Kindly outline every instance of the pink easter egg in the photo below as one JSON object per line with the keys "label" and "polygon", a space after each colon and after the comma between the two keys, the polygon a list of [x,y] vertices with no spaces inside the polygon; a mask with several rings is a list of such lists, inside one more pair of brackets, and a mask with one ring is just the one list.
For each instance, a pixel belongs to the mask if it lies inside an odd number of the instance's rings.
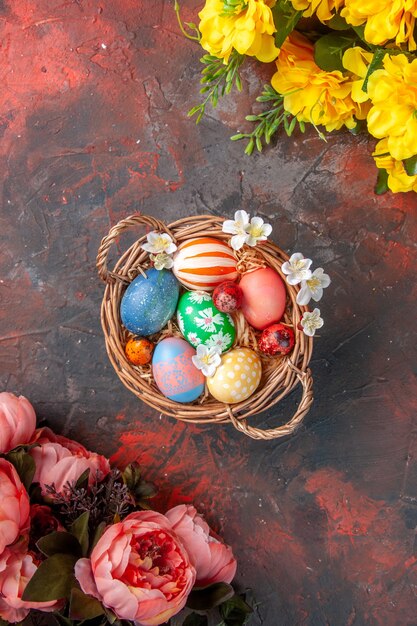
{"label": "pink easter egg", "polygon": [[286,302],[286,289],[283,281],[277,272],[271,268],[262,268],[251,272],[244,274],[239,284],[243,294],[241,309],[245,318],[251,326],[257,329],[262,330],[274,323],[279,322],[284,314]]}

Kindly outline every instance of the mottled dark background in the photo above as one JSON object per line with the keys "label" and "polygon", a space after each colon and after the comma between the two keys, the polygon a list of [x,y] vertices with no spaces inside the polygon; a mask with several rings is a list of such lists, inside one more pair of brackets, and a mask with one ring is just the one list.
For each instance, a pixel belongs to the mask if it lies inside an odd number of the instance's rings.
{"label": "mottled dark background", "polygon": [[[171,2],[159,0],[1,0],[0,103],[2,215],[0,225],[0,380],[2,388],[26,395],[55,429],[113,457],[121,465],[136,458],[147,467],[147,475],[161,484],[160,507],[193,500],[234,549],[239,561],[238,584],[253,589],[259,605],[251,624],[288,626],[417,625],[416,606],[417,563],[417,476],[416,385],[412,373],[415,342],[416,194],[374,196],[373,141],[341,132],[322,143],[314,132],[289,139],[282,135],[277,146],[249,159],[243,155],[243,146],[229,141],[260,89],[263,81],[248,64],[242,94],[228,99],[196,127],[185,112],[198,101],[200,48],[180,36]],[[292,438],[264,443],[247,439],[230,427],[190,427],[156,414],[124,389],[107,360],[98,316],[103,287],[95,273],[95,256],[100,241],[113,223],[137,210],[169,220],[204,212],[231,216],[238,207],[257,212],[274,225],[274,240],[287,251],[301,251],[331,274],[333,282],[320,306],[326,323],[314,350],[315,403],[298,434]],[[255,421],[266,427],[285,421],[299,400],[296,396]],[[183,1],[184,19],[195,19],[199,2]]]}

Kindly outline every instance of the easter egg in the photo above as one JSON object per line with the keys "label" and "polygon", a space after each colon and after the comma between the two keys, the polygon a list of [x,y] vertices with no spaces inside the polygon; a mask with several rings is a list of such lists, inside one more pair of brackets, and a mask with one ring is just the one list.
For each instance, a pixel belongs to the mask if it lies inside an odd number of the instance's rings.
{"label": "easter egg", "polygon": [[233,312],[239,309],[241,305],[243,296],[242,290],[237,283],[230,281],[226,281],[215,287],[213,294],[213,302],[219,311],[229,313]]}
{"label": "easter egg", "polygon": [[263,330],[275,322],[279,322],[284,313],[286,304],[286,289],[284,283],[278,273],[271,268],[263,268],[244,274],[241,279],[239,285],[242,290],[243,294],[241,309],[244,316],[248,323],[257,329]]}
{"label": "easter egg", "polygon": [[213,377],[207,378],[208,389],[212,396],[219,401],[229,404],[240,402],[250,397],[255,391],[259,385],[261,378],[262,370],[261,361],[258,355],[252,350],[248,348],[236,348],[227,353],[222,356],[221,364],[217,369]]}
{"label": "easter egg", "polygon": [[194,366],[192,359],[196,352],[184,339],[171,337],[164,339],[158,343],[155,349],[152,361],[152,370],[155,382],[162,394],[168,398],[177,402],[186,403],[191,402],[196,399],[203,393],[205,384],[205,378],[201,371]]}
{"label": "easter egg", "polygon": [[285,355],[290,353],[294,346],[295,340],[294,332],[292,328],[281,324],[274,324],[263,331],[258,342],[258,349],[265,354],[272,355]]}
{"label": "easter egg", "polygon": [[233,320],[228,314],[221,312],[214,306],[213,301],[210,295],[201,291],[186,292],[180,297],[177,313],[178,325],[182,334],[189,343],[195,347],[200,344],[210,347],[214,346],[218,346],[222,352],[226,351],[232,347],[235,337],[235,329]]}
{"label": "easter egg", "polygon": [[154,344],[147,339],[143,338],[139,338],[131,338],[127,343],[125,347],[125,352],[127,357],[129,361],[135,365],[144,365],[150,362],[152,358],[152,354],[154,349]]}
{"label": "easter egg", "polygon": [[201,237],[185,241],[179,246],[174,258],[174,262],[173,271],[178,280],[185,286],[190,289],[201,289],[211,291],[218,285],[225,280],[235,280],[238,276],[236,268],[236,260],[230,247],[222,241],[211,237]]}
{"label": "easter egg", "polygon": [[179,284],[172,272],[165,270],[157,270],[153,268],[145,271],[146,277],[139,275],[128,287],[121,300],[120,312],[122,323],[132,333],[145,336],[158,332],[163,328],[175,312],[179,294]]}

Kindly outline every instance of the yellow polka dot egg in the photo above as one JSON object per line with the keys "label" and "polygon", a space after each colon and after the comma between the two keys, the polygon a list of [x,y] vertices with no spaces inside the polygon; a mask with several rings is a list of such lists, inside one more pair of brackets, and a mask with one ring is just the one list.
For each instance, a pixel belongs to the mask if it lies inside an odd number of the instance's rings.
{"label": "yellow polka dot egg", "polygon": [[236,348],[223,355],[220,366],[217,369],[213,377],[207,379],[208,390],[215,399],[221,402],[229,404],[237,403],[245,400],[251,396],[255,391],[260,383],[262,371],[261,361],[258,355],[252,350],[248,348]]}

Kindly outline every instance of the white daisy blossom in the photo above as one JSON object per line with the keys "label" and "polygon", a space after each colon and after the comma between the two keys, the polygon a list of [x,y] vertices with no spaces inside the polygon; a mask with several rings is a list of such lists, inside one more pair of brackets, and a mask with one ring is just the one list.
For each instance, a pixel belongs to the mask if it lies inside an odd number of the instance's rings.
{"label": "white daisy blossom", "polygon": [[198,316],[194,317],[194,323],[199,327],[209,332],[216,332],[216,325],[222,326],[224,323],[224,319],[220,313],[214,313],[213,309],[210,307],[200,311],[199,312]]}
{"label": "white daisy blossom", "polygon": [[184,334],[184,322],[183,317],[180,311],[177,311],[177,320],[179,328],[182,334]]}
{"label": "white daisy blossom", "polygon": [[163,269],[171,269],[174,263],[172,257],[168,254],[164,252],[155,255],[151,253],[150,258],[154,265],[155,269],[159,271]]}
{"label": "white daisy blossom", "polygon": [[195,346],[201,343],[201,339],[197,336],[197,334],[193,332],[189,332],[187,336],[189,342]]}
{"label": "white daisy blossom", "polygon": [[218,347],[208,347],[201,344],[197,346],[196,350],[197,354],[192,357],[192,361],[194,365],[197,369],[201,370],[204,376],[208,377],[212,377],[215,373],[218,366],[220,365],[221,361],[220,351]]}
{"label": "white daisy blossom", "polygon": [[171,237],[166,233],[158,233],[152,230],[147,236],[147,243],[143,244],[141,248],[149,253],[156,254],[164,253],[168,255],[173,254],[177,250],[177,246],[174,243]]}
{"label": "white daisy blossom", "polygon": [[246,238],[245,243],[251,247],[257,246],[258,241],[265,241],[272,231],[272,227],[270,224],[264,223],[264,220],[260,217],[255,216],[251,219],[250,223],[244,228],[247,234]]}
{"label": "white daisy blossom", "polygon": [[209,301],[211,300],[211,296],[207,293],[202,291],[193,291],[189,297],[191,303],[192,302],[197,304],[201,304],[204,301]]}
{"label": "white daisy blossom", "polygon": [[312,263],[312,260],[304,257],[302,253],[293,253],[289,260],[282,265],[282,271],[286,276],[287,283],[291,285],[296,285],[300,283],[304,280],[308,280],[311,278],[312,274],[311,270],[309,269]]}
{"label": "white daisy blossom", "polygon": [[212,335],[206,340],[205,345],[209,347],[218,347],[222,352],[228,348],[231,344],[231,337],[230,333],[225,333],[221,330],[217,333]]}
{"label": "white daisy blossom", "polygon": [[328,287],[330,285],[331,281],[330,277],[326,274],[324,272],[323,268],[318,268],[312,273],[311,278],[301,281],[301,288],[297,295],[296,302],[300,305],[307,305],[312,298],[316,303],[323,297],[323,289]]}
{"label": "white daisy blossom", "polygon": [[312,338],[315,334],[316,330],[322,327],[324,323],[323,319],[320,316],[320,309],[316,308],[311,312],[304,312],[303,316],[300,322],[304,333]]}
{"label": "white daisy blossom", "polygon": [[185,312],[188,316],[189,315],[193,312],[193,307],[189,306],[187,306],[185,310]]}
{"label": "white daisy blossom", "polygon": [[225,220],[222,227],[222,232],[233,235],[231,239],[231,245],[234,250],[238,250],[243,247],[246,241],[247,237],[247,233],[246,228],[249,224],[249,216],[247,212],[243,210],[236,211],[234,216],[234,220]]}

